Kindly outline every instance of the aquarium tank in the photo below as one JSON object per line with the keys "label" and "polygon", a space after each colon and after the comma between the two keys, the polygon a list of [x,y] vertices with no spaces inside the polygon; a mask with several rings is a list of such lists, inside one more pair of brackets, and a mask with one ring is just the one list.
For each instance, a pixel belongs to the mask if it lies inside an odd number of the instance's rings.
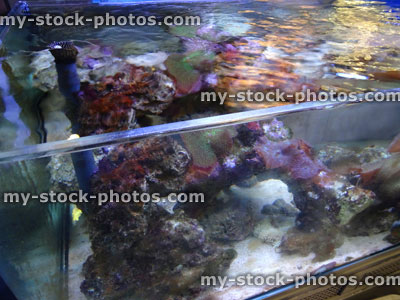
{"label": "aquarium tank", "polygon": [[[400,239],[400,6],[394,1],[344,0],[122,1],[32,1],[15,3],[6,19],[2,16],[0,59],[0,275],[18,299],[110,299],[221,300],[266,299],[296,276],[316,275],[349,265],[397,247]],[[272,282],[264,279],[277,274],[284,279]],[[249,282],[249,276],[258,277],[258,282]]]}

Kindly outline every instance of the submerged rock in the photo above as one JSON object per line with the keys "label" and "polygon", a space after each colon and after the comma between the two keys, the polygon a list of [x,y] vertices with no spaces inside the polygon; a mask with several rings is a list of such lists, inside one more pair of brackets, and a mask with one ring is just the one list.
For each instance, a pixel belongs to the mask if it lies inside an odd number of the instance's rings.
{"label": "submerged rock", "polygon": [[335,249],[343,244],[343,238],[339,232],[334,228],[331,229],[322,229],[312,232],[306,232],[295,229],[290,229],[282,239],[279,249],[282,253],[291,254],[299,254],[303,256],[307,256],[311,253],[315,254],[314,262],[326,260],[335,256]]}
{"label": "submerged rock", "polygon": [[292,133],[291,129],[285,126],[282,121],[280,121],[275,118],[267,122],[263,123],[262,127],[265,135],[268,139],[275,142],[287,140],[291,138],[293,134]]}
{"label": "submerged rock", "polygon": [[57,79],[57,73],[55,67],[54,58],[48,50],[44,50],[30,53],[23,52],[19,52],[7,57],[3,63],[3,67],[6,71],[7,75],[15,79],[15,84],[19,85],[21,89],[27,89],[36,88],[43,92],[46,92],[53,89],[58,86]]}
{"label": "submerged rock", "polygon": [[400,198],[400,153],[394,153],[391,158],[385,160],[382,166],[377,173],[375,181],[375,185],[377,186],[377,192],[380,198],[385,202],[389,204],[398,202]]}
{"label": "submerged rock", "polygon": [[346,235],[353,236],[368,236],[385,232],[389,231],[391,227],[394,222],[400,219],[399,211],[395,207],[389,208],[382,208],[382,204],[381,206],[372,206],[368,209],[356,216],[346,227]]}
{"label": "submerged rock", "polygon": [[294,223],[295,218],[296,218],[300,211],[295,206],[293,202],[288,203],[282,199],[277,199],[271,204],[264,205],[262,209],[261,213],[270,217],[272,224],[276,227],[283,225],[289,221]]}
{"label": "submerged rock", "polygon": [[229,190],[231,191],[232,197],[249,203],[258,219],[262,218],[261,212],[266,212],[268,206],[273,206],[277,201],[286,207],[291,207],[295,212],[297,209],[293,200],[293,196],[288,190],[288,186],[280,180],[273,179],[269,179],[258,183],[253,186],[248,188],[244,187],[240,187],[235,185],[231,186]]}
{"label": "submerged rock", "polygon": [[248,207],[244,206],[240,206],[236,207],[228,206],[222,210],[211,214],[202,222],[209,233],[211,238],[217,241],[228,242],[235,241],[239,241],[243,240],[249,236],[253,230],[254,222],[251,211]]}
{"label": "submerged rock", "polygon": [[75,192],[79,190],[79,185],[77,179],[75,170],[73,165],[72,160],[70,155],[56,155],[51,157],[51,159],[47,166],[47,170],[49,171],[50,176],[51,190],[57,192],[62,192],[66,193],[71,192]]}
{"label": "submerged rock", "polygon": [[90,86],[84,86],[81,95],[82,103],[80,107],[78,119],[79,125],[79,135],[84,136],[130,129],[136,124],[135,111],[132,106],[134,102],[127,96],[122,95],[114,96],[114,92],[109,92],[104,96],[98,96],[99,92],[94,88]]}
{"label": "submerged rock", "polygon": [[381,201],[387,208],[397,204],[399,200],[400,188],[400,153],[398,150],[399,136],[396,136],[388,148],[388,156],[372,163],[362,165],[359,172],[362,184],[373,189]]}
{"label": "submerged rock", "polygon": [[122,193],[142,190],[148,192],[156,192],[162,195],[168,192],[174,192],[182,190],[184,185],[184,177],[189,165],[191,158],[190,154],[177,141],[170,137],[148,139],[132,144],[119,145],[111,150],[106,157],[101,160],[99,166],[99,172],[94,175],[94,182],[93,186],[95,191],[107,191],[111,190]]}
{"label": "submerged rock", "polygon": [[80,133],[82,136],[129,129],[133,127],[136,122],[135,117],[137,112],[146,112],[159,114],[169,106],[174,99],[175,87],[171,79],[159,71],[154,71],[140,67],[128,66],[124,72],[102,78],[102,81],[94,85],[84,85],[81,89],[80,97],[82,102],[79,113]]}
{"label": "submerged rock", "polygon": [[400,242],[400,221],[398,220],[397,219],[392,225],[390,229],[390,234],[384,239],[393,244],[396,244]]}
{"label": "submerged rock", "polygon": [[316,155],[318,159],[331,169],[341,174],[345,175],[349,174],[354,170],[362,168],[363,165],[368,164],[373,164],[389,157],[390,155],[387,150],[383,147],[370,146],[361,148],[345,148],[338,145],[333,144],[329,144],[320,149]]}
{"label": "submerged rock", "polygon": [[156,203],[158,206],[162,208],[167,212],[172,215],[174,214],[174,210],[177,205],[177,201],[176,197],[172,198],[166,197],[162,197],[159,202]]}
{"label": "submerged rock", "polygon": [[[226,250],[219,247],[209,241],[203,228],[196,220],[186,217],[182,212],[172,217],[167,217],[154,211],[142,211],[141,215],[131,216],[131,223],[137,220],[134,231],[128,233],[131,240],[127,239],[121,239],[119,228],[125,230],[127,224],[120,220],[105,218],[106,223],[93,220],[91,224],[96,228],[105,227],[114,228],[109,232],[103,231],[103,235],[98,237],[96,242],[92,247],[94,253],[85,263],[83,269],[85,279],[81,286],[82,293],[92,299],[119,298],[127,295],[147,298],[168,299],[173,295],[185,295],[192,297],[201,290],[200,281],[201,275],[220,274],[228,268],[235,255],[235,251],[231,249]],[[122,212],[127,210],[126,205],[119,205],[112,210]],[[108,220],[114,220],[110,227]],[[123,240],[127,242],[122,244]]]}
{"label": "submerged rock", "polygon": [[264,243],[273,247],[277,249],[280,244],[282,239],[289,229],[294,226],[294,218],[292,218],[292,222],[290,225],[287,218],[285,223],[278,226],[276,224],[272,224],[271,218],[267,217],[266,218],[257,223],[255,227],[254,226],[253,236],[260,240]]}
{"label": "submerged rock", "polygon": [[238,134],[237,137],[244,146],[251,146],[255,144],[258,139],[262,136],[264,136],[265,132],[263,131],[262,127],[259,122],[250,122],[245,125],[241,126],[240,125],[237,129]]}
{"label": "submerged rock", "polygon": [[[323,171],[318,174],[308,183],[299,184],[299,194],[295,193],[295,199],[297,206],[303,213],[299,216],[298,222],[304,226],[308,224],[314,227],[319,223],[323,221],[324,217],[327,217],[333,225],[342,227],[347,225],[356,216],[371,206],[378,203],[375,195],[372,191],[355,186],[348,181],[346,177]],[[308,222],[314,223],[312,225]]]}
{"label": "submerged rock", "polygon": [[71,134],[71,122],[68,118],[65,113],[65,108],[66,104],[65,97],[56,89],[51,91],[40,101],[40,107],[44,122],[44,126],[46,131],[47,137],[46,142],[61,140],[66,140]]}
{"label": "submerged rock", "polygon": [[49,50],[43,50],[32,54],[33,56],[30,66],[33,70],[33,86],[36,87],[45,92],[52,90],[58,85],[57,80],[57,72],[55,68],[54,58]]}
{"label": "submerged rock", "polygon": [[[93,204],[81,208],[87,214],[93,251],[93,255],[86,262],[83,271],[85,279],[80,289],[90,298],[119,298],[134,293],[138,296],[164,299],[169,295],[193,298],[202,288],[197,284],[201,275],[220,274],[227,268],[235,255],[234,251],[224,249],[217,244],[243,240],[251,234],[285,254],[316,255],[315,261],[331,258],[343,241],[340,232],[350,228],[376,204],[376,196],[372,191],[353,184],[348,178],[328,168],[316,155],[314,149],[303,140],[291,138],[291,132],[279,121],[273,120],[264,123],[254,122],[232,128],[222,128],[192,132],[175,137],[158,138],[112,147],[99,164],[99,171],[94,175],[93,182],[94,192],[113,191],[123,193],[136,191],[161,193],[163,197],[167,192],[186,191],[204,191],[206,201],[200,209],[196,204],[175,206],[168,202],[158,205],[138,203],[123,204],[110,202],[100,206]],[[375,151],[371,151],[361,159],[373,160]]]}
{"label": "submerged rock", "polygon": [[54,66],[54,58],[51,54],[49,50],[43,50],[33,54],[33,56],[32,60],[30,64],[30,67],[39,72],[45,69],[46,69],[50,68]]}

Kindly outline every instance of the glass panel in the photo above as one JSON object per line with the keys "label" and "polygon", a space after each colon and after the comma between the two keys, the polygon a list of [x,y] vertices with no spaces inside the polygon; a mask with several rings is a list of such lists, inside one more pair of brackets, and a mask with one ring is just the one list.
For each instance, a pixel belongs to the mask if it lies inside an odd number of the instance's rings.
{"label": "glass panel", "polygon": [[[50,175],[46,167],[50,160],[49,158],[2,164],[0,166],[0,220],[2,231],[0,238],[0,273],[2,277],[18,299],[67,299],[66,278],[61,270],[64,238],[62,228],[64,205],[57,203],[49,205],[40,204],[39,201],[28,201],[23,206],[22,197],[20,203],[12,202],[14,196],[18,198],[19,193],[29,193],[33,195],[48,191],[50,187]],[[6,194],[11,192],[10,198]]]}
{"label": "glass panel", "polygon": [[[362,103],[353,106],[298,112],[240,124],[147,138],[116,145],[106,145],[90,150],[1,165],[7,169],[5,181],[11,190],[36,193],[54,191],[54,199],[61,200],[80,189],[90,189],[90,195],[81,197],[82,202],[70,204],[71,225],[64,221],[56,227],[58,231],[53,234],[46,217],[54,211],[51,205],[30,198],[31,209],[2,202],[4,229],[8,232],[8,256],[1,256],[3,265],[10,265],[2,271],[9,282],[18,281],[25,291],[40,289],[42,297],[48,298],[61,284],[47,278],[65,266],[69,299],[102,298],[129,299],[167,299],[183,297],[190,299],[243,299],[273,288],[267,284],[256,286],[237,286],[229,280],[222,289],[218,281],[214,286],[207,285],[206,276],[227,276],[233,279],[240,275],[269,275],[279,273],[284,277],[329,269],[369,255],[399,242],[398,228],[399,132],[400,107],[395,103]],[[49,265],[32,285],[24,279],[31,275],[30,266],[40,263]],[[67,262],[61,249],[69,244]],[[14,227],[17,214],[21,220],[21,229]],[[47,253],[44,258],[36,253]]]}

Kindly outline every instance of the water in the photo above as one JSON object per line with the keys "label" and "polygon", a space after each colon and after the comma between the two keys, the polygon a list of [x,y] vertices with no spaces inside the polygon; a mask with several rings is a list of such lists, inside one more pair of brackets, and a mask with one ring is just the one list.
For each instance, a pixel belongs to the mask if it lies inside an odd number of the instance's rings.
{"label": "water", "polygon": [[[2,275],[18,297],[26,299],[56,298],[61,299],[168,299],[172,297],[179,299],[244,299],[274,288],[269,284],[236,287],[231,280],[225,287],[201,285],[201,276],[226,276],[233,279],[244,274],[265,276],[278,273],[285,278],[340,266],[370,255],[399,242],[397,223],[399,218],[398,200],[399,190],[399,135],[398,125],[400,109],[397,103],[366,103],[343,108],[300,112],[245,124],[152,138],[122,145],[108,145],[84,153],[93,156],[99,169],[91,177],[91,193],[103,197],[74,205],[69,236],[64,237],[65,227],[60,207],[30,199],[27,207],[1,202],[0,211],[3,228],[7,230],[0,243]],[[71,193],[78,190],[79,178],[70,154],[64,154],[0,165],[0,180],[3,196],[9,186],[15,191],[36,194],[43,192]],[[204,200],[178,204],[165,198],[171,193],[202,194]],[[147,203],[135,202],[131,195],[138,192],[138,199],[146,199],[144,193],[163,198],[161,202]],[[59,239],[69,245],[66,265]],[[36,266],[44,268],[40,275],[32,275]],[[385,121],[373,116],[372,112],[385,116]],[[112,200],[106,201],[103,195],[113,193]]]}
{"label": "water", "polygon": [[[280,104],[267,102],[263,103],[228,101],[222,106],[200,103],[196,92],[211,88],[221,92],[236,93],[241,90],[264,91],[279,89],[289,94],[308,89],[315,91],[333,90],[348,92],[360,92],[398,87],[400,61],[398,48],[399,42],[399,8],[377,1],[237,1],[208,3],[166,3],[117,7],[77,8],[53,7],[49,8],[31,7],[32,14],[72,12],[78,11],[85,15],[103,15],[108,12],[116,16],[127,14],[161,17],[199,15],[203,24],[197,27],[143,26],[103,26],[95,30],[92,25],[80,26],[78,31],[73,27],[49,27],[26,25],[22,31],[13,27],[3,42],[9,53],[6,61],[12,94],[22,111],[20,117],[31,132],[30,137],[22,141],[27,144],[63,139],[69,135],[62,132],[52,132],[58,128],[69,128],[60,99],[59,106],[50,114],[41,99],[57,90],[57,84],[50,79],[57,76],[50,56],[38,59],[37,64],[32,65],[33,57],[40,56],[52,41],[72,40],[80,51],[81,82],[96,83],[104,76],[121,70],[122,66],[115,66],[111,71],[95,74],[96,61],[108,65],[113,64],[112,60],[102,61],[104,53],[123,60],[140,55],[163,52],[166,56],[177,53],[190,58],[195,50],[195,60],[205,60],[208,64],[199,64],[189,60],[190,68],[196,69],[191,73],[182,73],[179,68],[185,67],[180,60],[172,60],[168,69],[176,65],[181,75],[173,74],[185,89],[181,92],[176,92],[176,96],[188,95],[189,101],[174,100],[169,110],[165,110],[155,118],[153,113],[144,112],[144,116],[137,118],[136,127],[241,110],[257,108]],[[234,55],[227,49],[214,48],[222,44],[232,44],[238,50]],[[22,142],[7,143],[2,149],[11,149]],[[143,57],[147,65],[161,57]],[[112,128],[107,131],[116,131],[122,128]],[[192,83],[188,78],[194,78]]]}
{"label": "water", "polygon": [[[113,143],[74,154],[74,161],[67,147],[52,155],[46,153],[40,158],[0,164],[0,188],[3,201],[5,192],[76,192],[89,175],[91,194],[157,194],[163,201],[156,203],[112,200],[98,205],[96,198],[71,206],[71,217],[64,206],[30,200],[28,207],[0,202],[0,214],[4,233],[0,242],[0,273],[20,299],[196,299],[241,300],[272,289],[272,284],[238,287],[230,283],[223,288],[201,285],[201,276],[227,276],[231,278],[245,274],[267,275],[279,273],[286,278],[343,265],[399,243],[400,147],[399,126],[400,106],[396,103],[363,103],[354,105],[278,114],[248,123],[155,137],[120,145]],[[200,92],[207,91],[235,93],[242,90],[269,91],[278,88],[291,93],[307,88],[317,91],[333,89],[348,92],[364,92],[398,87],[400,67],[398,8],[387,1],[238,1],[207,3],[159,4],[96,8],[32,7],[32,13],[75,11],[92,15],[110,12],[115,15],[131,12],[137,15],[201,15],[203,24],[198,27],[151,26],[83,28],[27,26],[19,31],[13,27],[3,42],[8,51],[3,61],[2,99],[0,123],[0,142],[3,151],[34,144],[67,139],[73,134],[83,136],[106,133],[283,104],[228,101],[223,105],[200,102]],[[51,52],[42,50],[52,41],[71,40],[78,49],[77,74],[61,73],[65,81],[58,87],[56,67]],[[81,78],[80,107],[74,107],[66,89],[76,76]],[[166,197],[172,193],[203,194],[204,202],[176,203]],[[94,173],[80,172],[79,158],[94,156]],[[27,153],[38,149],[26,148]]]}
{"label": "water", "polygon": [[3,92],[2,96],[5,107],[5,111],[3,115],[4,118],[14,124],[18,128],[16,133],[17,137],[16,138],[13,146],[16,148],[23,146],[25,140],[30,134],[29,128],[21,121],[19,117],[21,110],[12,95],[9,95],[9,84],[8,79],[2,70],[0,70],[0,74],[1,88]]}

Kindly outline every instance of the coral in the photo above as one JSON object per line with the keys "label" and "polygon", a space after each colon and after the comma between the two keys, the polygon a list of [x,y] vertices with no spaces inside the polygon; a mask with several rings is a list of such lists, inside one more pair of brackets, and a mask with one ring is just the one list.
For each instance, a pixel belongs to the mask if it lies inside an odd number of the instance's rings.
{"label": "coral", "polygon": [[181,45],[178,37],[171,35],[162,28],[154,25],[151,31],[155,31],[152,39],[147,38],[141,33],[144,29],[148,35],[149,33],[149,28],[143,29],[139,29],[139,32],[137,32],[136,37],[134,41],[130,41],[128,40],[118,46],[118,55],[122,57],[133,55],[143,55],[150,52],[155,53],[155,52],[164,51],[168,53],[173,53],[182,51]]}
{"label": "coral", "polygon": [[151,191],[161,193],[165,193],[169,191],[177,191],[181,190],[184,184],[184,176],[189,166],[191,156],[177,141],[170,137],[148,139],[132,144],[128,144],[120,145],[110,151],[107,156],[100,161],[99,167],[99,171],[94,177],[94,189],[104,191],[113,190],[117,192],[131,192],[135,190],[148,192]]}
{"label": "coral", "polygon": [[96,84],[97,83],[107,76],[113,76],[120,72],[129,72],[130,65],[123,60],[119,58],[112,56],[106,56],[99,58],[93,58],[89,57],[79,54],[78,56],[77,65],[78,69],[77,71],[80,79],[82,83]]}
{"label": "coral", "polygon": [[176,92],[174,83],[168,76],[160,72],[156,71],[148,77],[144,76],[142,84],[146,85],[143,91],[138,94],[133,103],[133,106],[137,111],[153,113],[154,114],[160,114],[171,104],[174,99],[175,93]]}
{"label": "coral", "polygon": [[222,30],[217,30],[216,26],[208,25],[207,26],[203,26],[198,28],[196,32],[196,35],[202,38],[207,40],[216,42],[225,40],[231,36],[228,32],[220,31]]}
{"label": "coral", "polygon": [[[85,279],[81,286],[81,291],[90,298],[99,299],[117,299],[126,295],[134,295],[164,299],[172,295],[194,295],[204,288],[198,285],[201,274],[219,274],[228,268],[230,263],[235,256],[235,251],[217,246],[210,238],[236,240],[244,238],[252,231],[252,219],[247,210],[222,210],[216,219],[208,219],[210,223],[205,222],[205,228],[195,219],[186,213],[189,209],[185,207],[185,213],[179,207],[168,205],[108,202],[99,207],[95,202],[79,206],[87,216],[93,252],[84,265],[83,272]],[[200,158],[192,159],[193,154],[180,145],[176,139],[170,137],[150,139],[109,148],[107,155],[99,162],[99,170],[94,176],[92,184],[93,192],[105,192],[112,190],[119,193],[140,192],[156,192],[162,195],[172,191],[185,191],[187,187],[186,177],[194,161],[201,163]],[[227,162],[232,155],[234,130],[218,129],[202,133],[200,142],[205,144],[207,149],[213,153],[214,159]],[[213,231],[219,227],[221,235]]]}
{"label": "coral", "polygon": [[208,130],[203,133],[206,140],[207,144],[209,144],[216,156],[220,158],[225,156],[231,153],[233,145],[233,139],[236,135],[235,129],[230,127],[219,129],[214,129]]}
{"label": "coral", "polygon": [[[200,70],[204,72],[207,71],[211,71],[213,66],[213,63],[215,59],[215,53],[208,49],[204,50],[201,50],[193,51],[186,53],[184,58],[183,61],[189,64],[198,70]],[[208,74],[211,75],[216,75],[214,74]]]}
{"label": "coral", "polygon": [[114,92],[109,92],[103,96],[99,95],[98,91],[93,86],[84,86],[80,95],[82,99],[82,103],[80,107],[79,118],[79,122],[80,126],[79,133],[80,136],[85,136],[93,134],[98,134],[121,130],[126,130],[132,127],[135,123],[135,112],[132,107],[133,101],[127,95],[114,95]]}
{"label": "coral", "polygon": [[171,54],[165,62],[165,64],[168,73],[175,79],[177,90],[177,96],[181,96],[197,92],[201,89],[202,83],[202,78],[200,72],[194,69],[192,65],[185,61],[185,56],[181,54]]}
{"label": "coral", "polygon": [[[203,288],[198,286],[198,280],[202,274],[220,274],[227,269],[235,254],[233,250],[220,248],[219,243],[229,243],[246,239],[251,233],[261,241],[277,248],[283,253],[306,255],[315,252],[315,261],[328,259],[335,254],[335,249],[342,244],[341,231],[349,230],[349,234],[356,232],[355,228],[374,208],[376,197],[373,192],[353,183],[345,176],[328,168],[321,160],[330,166],[335,164],[335,153],[340,153],[347,159],[355,154],[361,164],[378,161],[387,154],[379,148],[371,148],[356,152],[333,149],[329,149],[316,155],[313,148],[301,139],[292,139],[290,130],[280,121],[274,119],[264,122],[253,122],[248,124],[187,133],[174,137],[157,138],[111,147],[99,165],[99,171],[94,175],[93,182],[94,192],[113,191],[123,193],[136,191],[162,193],[185,191],[204,191],[206,202],[200,205],[163,203],[159,205],[134,203],[124,204],[110,202],[102,206],[91,204],[79,206],[88,218],[93,254],[84,265],[83,273],[86,278],[80,289],[90,298],[118,299],[127,295],[148,298],[166,299],[167,295],[193,298]],[[121,78],[105,78],[103,89],[119,80],[122,87],[132,80],[121,76]],[[375,228],[368,228],[368,233],[385,229],[393,218],[390,214]]]}
{"label": "coral", "polygon": [[352,218],[363,211],[376,202],[376,197],[373,192],[351,184],[346,177],[338,174],[329,169],[315,157],[313,149],[303,141],[298,139],[286,140],[275,142],[269,140],[265,137],[260,137],[256,143],[255,150],[264,163],[267,169],[277,170],[289,177],[287,179],[293,187],[296,205],[301,211],[301,213],[298,218],[298,226],[314,228],[325,222],[322,218],[327,217],[331,223],[339,226],[343,226],[350,222]]}
{"label": "coral", "polygon": [[[10,77],[18,80],[20,85],[25,87],[29,85],[29,80],[31,84],[32,78],[26,78],[26,74],[32,72],[32,70],[29,66],[31,62],[31,58],[29,54],[19,52],[13,55],[9,55],[8,57],[4,59],[2,63],[2,67],[6,74]],[[53,78],[56,83],[57,80]]]}
{"label": "coral", "polygon": [[113,76],[104,77],[101,82],[95,85],[87,85],[83,86],[80,94],[81,104],[79,120],[81,127],[80,135],[87,135],[120,130],[125,130],[130,128],[135,124],[135,111],[149,112],[159,114],[172,102],[175,91],[172,81],[164,74],[158,71],[153,71],[139,67],[129,66],[125,72],[118,73]]}
{"label": "coral", "polygon": [[275,118],[267,122],[263,123],[262,127],[266,137],[270,140],[273,141],[281,141],[290,139],[292,137],[292,133],[291,129],[285,126],[284,126],[283,122],[280,121]]}
{"label": "coral", "polygon": [[[79,190],[79,185],[77,177],[76,169],[74,168],[73,161],[71,158],[71,155],[65,154],[67,155],[56,155],[52,156],[46,167],[47,170],[50,176],[50,190],[58,192],[75,192]],[[99,164],[99,162],[103,159],[105,155],[104,151],[100,148],[90,151],[93,156],[95,164]]]}
{"label": "coral", "polygon": [[[226,156],[231,153],[233,145],[233,139],[236,134],[235,128],[228,127],[230,128],[214,129],[181,134],[181,138],[193,159],[191,166],[187,175],[187,182],[200,180],[216,174],[221,167],[220,162],[228,168],[230,165],[229,160],[225,160]],[[230,162],[234,164],[234,159],[230,161]]]}
{"label": "coral", "polygon": [[272,142],[263,136],[256,144],[255,149],[259,156],[262,158],[267,169],[281,169],[290,174],[288,175],[295,179],[310,179],[317,175],[326,168],[323,164],[313,158],[312,153],[312,148],[305,141],[298,139],[289,140],[278,142]]}
{"label": "coral", "polygon": [[98,45],[90,44],[84,47],[78,47],[78,52],[77,63],[78,67],[93,70],[104,67],[106,65],[111,66],[111,62],[113,58],[112,55],[112,49],[109,47],[105,47]]}
{"label": "coral", "polygon": [[[234,142],[228,156],[224,153],[216,151],[206,134],[195,134],[182,136],[186,146],[193,157],[193,162],[186,177],[186,182],[194,185],[202,183],[199,188],[206,186],[211,192],[219,183],[220,189],[226,187],[226,182],[238,182],[246,178],[248,169],[253,174],[266,171],[270,174],[268,178],[279,178],[291,186],[291,193],[287,192],[287,185],[278,180],[263,180],[253,186],[247,187],[232,185],[228,192],[229,197],[234,197],[251,202],[259,219],[263,217],[261,213],[263,206],[265,213],[270,214],[278,209],[282,212],[286,210],[287,215],[283,214],[269,220],[275,226],[293,219],[297,212],[296,227],[309,231],[321,227],[330,226],[342,228],[351,222],[353,218],[377,202],[375,194],[371,191],[351,183],[348,178],[332,171],[317,159],[311,146],[299,139],[290,139],[291,133],[280,121],[272,120],[265,123],[251,123],[237,127],[235,142],[240,144],[240,152]],[[361,161],[371,161],[383,154],[380,150],[370,149],[359,156]],[[286,194],[291,196],[295,203],[284,197],[277,196],[283,193],[277,192],[280,183],[286,187]],[[273,203],[280,198],[292,207],[293,212],[278,203]],[[243,143],[250,146],[253,142],[254,147],[244,147]],[[219,145],[223,144],[223,139],[219,138]],[[242,172],[239,176],[233,175]]]}
{"label": "coral", "polygon": [[177,96],[179,97],[198,92],[200,90],[208,85],[212,85],[216,82],[216,78],[212,78],[213,74],[205,74],[211,72],[214,66],[215,52],[218,45],[202,39],[185,37],[181,37],[186,45],[187,50],[186,53],[182,54],[177,53],[169,55],[165,61],[165,65],[167,69],[167,73],[174,78],[177,88]]}

